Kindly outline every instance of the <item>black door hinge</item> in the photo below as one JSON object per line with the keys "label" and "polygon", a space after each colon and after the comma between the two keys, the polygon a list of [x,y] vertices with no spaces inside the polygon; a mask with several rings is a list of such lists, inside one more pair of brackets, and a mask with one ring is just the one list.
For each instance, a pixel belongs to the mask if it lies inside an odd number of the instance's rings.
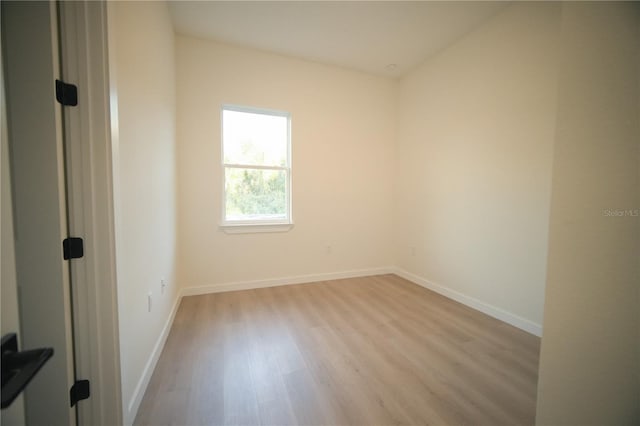
{"label": "black door hinge", "polygon": [[87,399],[90,397],[90,384],[89,380],[78,380],[73,385],[70,390],[70,406],[72,407],[79,401]]}
{"label": "black door hinge", "polygon": [[75,106],[78,104],[77,95],[77,86],[70,84],[64,82],[60,80],[56,80],[56,98],[59,103],[65,106]]}
{"label": "black door hinge", "polygon": [[83,243],[83,239],[75,237],[70,237],[63,240],[63,257],[65,260],[78,258],[82,258],[84,254]]}

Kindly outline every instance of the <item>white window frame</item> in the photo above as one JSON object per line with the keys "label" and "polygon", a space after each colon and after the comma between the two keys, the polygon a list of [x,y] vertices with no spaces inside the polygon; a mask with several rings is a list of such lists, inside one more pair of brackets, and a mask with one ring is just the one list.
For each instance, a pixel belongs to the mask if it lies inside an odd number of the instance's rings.
{"label": "white window frame", "polygon": [[[284,111],[228,104],[223,104],[220,110],[220,131],[222,202],[221,219],[220,228],[227,233],[283,232],[290,230],[293,226],[291,191],[292,187],[291,146],[291,113]],[[283,166],[274,166],[239,164],[225,163],[224,146],[224,121],[223,117],[224,111],[232,111],[283,117],[287,118],[287,164]],[[284,171],[286,175],[285,181],[286,215],[285,219],[230,220],[226,219],[226,168],[237,168],[261,170],[271,170]]]}

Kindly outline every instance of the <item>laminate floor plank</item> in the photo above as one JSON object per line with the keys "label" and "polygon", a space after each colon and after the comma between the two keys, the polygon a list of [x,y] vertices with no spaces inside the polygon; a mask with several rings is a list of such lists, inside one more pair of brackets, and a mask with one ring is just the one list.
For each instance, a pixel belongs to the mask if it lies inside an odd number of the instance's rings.
{"label": "laminate floor plank", "polygon": [[540,339],[392,274],[314,283],[184,297],[137,414],[135,425],[449,425],[534,425]]}

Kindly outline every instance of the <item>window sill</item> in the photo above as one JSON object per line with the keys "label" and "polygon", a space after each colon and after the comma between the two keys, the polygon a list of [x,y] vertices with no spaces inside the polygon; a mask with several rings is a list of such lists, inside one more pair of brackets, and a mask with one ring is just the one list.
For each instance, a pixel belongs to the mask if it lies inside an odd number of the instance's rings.
{"label": "window sill", "polygon": [[228,234],[264,233],[283,232],[288,232],[294,227],[294,223],[283,223],[273,224],[263,223],[248,224],[220,224],[219,229]]}

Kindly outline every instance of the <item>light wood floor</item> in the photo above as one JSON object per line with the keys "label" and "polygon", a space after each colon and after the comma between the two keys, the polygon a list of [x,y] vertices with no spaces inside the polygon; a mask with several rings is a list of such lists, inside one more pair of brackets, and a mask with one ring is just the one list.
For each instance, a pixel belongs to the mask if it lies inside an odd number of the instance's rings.
{"label": "light wood floor", "polygon": [[457,425],[529,425],[534,423],[539,347],[538,338],[420,287],[394,275],[371,277],[187,297],[183,298],[171,331],[136,418],[136,425],[383,425],[402,424]]}

